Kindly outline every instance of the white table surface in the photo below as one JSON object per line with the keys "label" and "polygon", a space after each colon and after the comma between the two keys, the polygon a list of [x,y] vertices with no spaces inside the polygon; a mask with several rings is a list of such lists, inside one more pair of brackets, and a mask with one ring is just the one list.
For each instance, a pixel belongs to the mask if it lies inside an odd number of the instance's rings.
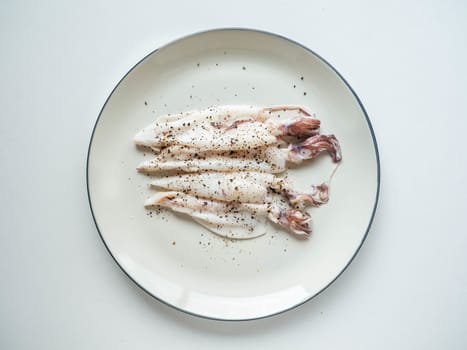
{"label": "white table surface", "polygon": [[[85,1],[74,4],[62,2],[5,1],[0,4],[1,205],[0,220],[0,349],[107,349],[202,348],[339,349],[465,349],[467,345],[467,178],[465,149],[467,134],[467,3],[463,1],[425,1],[424,5],[400,1],[382,2],[288,1],[277,4],[255,1],[168,1],[140,2]],[[238,323],[213,321],[186,315],[152,299],[137,287],[121,271],[104,248],[94,225],[87,200],[85,177],[86,155],[92,128],[103,103],[119,79],[142,57],[162,44],[195,31],[230,26],[262,29],[287,36],[313,49],[335,66],[355,89],[370,115],[380,148],[382,179],[380,200],[374,224],[364,246],[348,270],[324,293],[297,309],[272,318]]]}

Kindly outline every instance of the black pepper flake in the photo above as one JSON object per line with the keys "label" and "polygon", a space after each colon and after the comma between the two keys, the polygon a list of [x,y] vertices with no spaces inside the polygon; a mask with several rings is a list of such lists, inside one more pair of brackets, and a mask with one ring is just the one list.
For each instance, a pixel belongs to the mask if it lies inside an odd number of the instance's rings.
{"label": "black pepper flake", "polygon": [[296,85],[294,83],[293,88],[296,88]]}
{"label": "black pepper flake", "polygon": [[200,65],[200,63],[197,63],[198,68]]}
{"label": "black pepper flake", "polygon": [[176,244],[175,240],[174,242],[173,240],[172,245],[175,246]]}
{"label": "black pepper flake", "polygon": [[308,94],[305,92],[302,94],[305,96]]}
{"label": "black pepper flake", "polygon": [[147,101],[144,101],[144,103],[147,107],[148,104]]}
{"label": "black pepper flake", "polygon": [[302,75],[300,78],[303,82],[304,78]]}
{"label": "black pepper flake", "polygon": [[246,70],[246,67],[244,66],[243,65],[242,70]]}

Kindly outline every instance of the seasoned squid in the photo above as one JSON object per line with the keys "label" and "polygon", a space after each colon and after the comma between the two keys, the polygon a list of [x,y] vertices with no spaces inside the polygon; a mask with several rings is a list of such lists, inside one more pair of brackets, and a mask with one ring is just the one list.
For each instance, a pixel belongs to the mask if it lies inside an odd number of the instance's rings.
{"label": "seasoned squid", "polygon": [[267,233],[267,222],[270,221],[279,225],[295,235],[302,236],[307,236],[312,232],[309,223],[311,219],[309,215],[297,209],[283,208],[276,204],[243,204],[233,205],[230,203],[222,202],[209,199],[201,199],[191,195],[181,192],[159,192],[147,200],[144,205],[148,208],[157,207],[164,207],[188,215],[197,222],[216,234],[226,237],[236,239],[249,239],[258,237]]}
{"label": "seasoned squid", "polygon": [[[162,117],[136,134],[134,140],[137,145],[158,149],[172,145],[180,145],[190,147],[208,149],[215,149],[220,151],[245,150],[276,144],[281,137],[294,137],[303,138],[319,134],[320,121],[301,106],[280,106],[263,108],[252,106],[227,106],[213,107],[199,111],[193,111]],[[283,111],[292,110],[299,112],[297,116],[281,119],[279,115],[273,112]]]}
{"label": "seasoned squid", "polygon": [[331,156],[334,162],[339,162],[342,158],[340,146],[334,135],[317,135],[311,137],[300,143],[290,145],[286,148],[280,148],[273,146],[245,151],[220,151],[207,149],[178,146],[173,146],[163,149],[154,159],[142,162],[137,169],[142,172],[156,173],[162,171],[174,170],[186,172],[215,171],[231,172],[234,171],[254,171],[270,173],[280,173],[285,171],[287,162],[298,164],[305,160],[315,158],[320,154],[327,151]]}
{"label": "seasoned squid", "polygon": [[239,171],[253,171],[271,173],[280,173],[286,171],[286,157],[284,157],[284,150],[274,146],[246,151],[226,151],[208,150],[197,148],[192,148],[181,146],[171,146],[164,149],[153,159],[142,162],[137,167],[138,171],[150,173],[155,173],[163,171],[180,171],[193,173],[197,172],[210,171],[228,172]]}
{"label": "seasoned squid", "polygon": [[154,176],[149,186],[159,191],[144,203],[147,208],[162,207],[184,214],[216,234],[233,239],[248,239],[258,237],[266,233],[269,225],[275,224],[300,237],[306,237],[311,233],[310,216],[305,210],[309,207],[317,207],[329,202],[329,182],[311,186],[311,190],[306,192],[297,190],[287,179],[276,175],[286,172],[289,164],[298,164],[317,157],[323,153],[328,153],[334,162],[340,162],[342,158],[340,145],[334,134],[320,135],[321,121],[301,106],[286,105],[270,107],[240,105],[211,107],[206,109],[162,116],[136,134],[134,138],[135,145],[151,149],[156,153],[155,157],[139,164],[138,171]]}
{"label": "seasoned squid", "polygon": [[318,185],[313,185],[311,193],[305,193],[295,190],[291,184],[286,180],[267,173],[249,172],[234,172],[230,173],[210,172],[196,174],[187,174],[172,176],[161,177],[152,181],[150,185],[155,188],[176,191],[180,191],[198,197],[211,199],[226,202],[251,203],[257,204],[271,202],[272,198],[271,194],[277,194],[286,198],[291,205],[298,207],[303,207],[308,205],[317,206],[327,203],[328,199],[328,185],[325,183]]}

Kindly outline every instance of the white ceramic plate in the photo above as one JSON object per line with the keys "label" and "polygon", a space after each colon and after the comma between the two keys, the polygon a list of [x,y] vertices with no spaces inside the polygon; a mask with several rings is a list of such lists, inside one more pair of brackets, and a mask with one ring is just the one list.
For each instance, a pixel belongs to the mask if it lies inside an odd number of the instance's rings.
{"label": "white ceramic plate", "polygon": [[[369,120],[358,98],[342,77],[326,62],[312,51],[289,39],[265,32],[240,29],[223,29],[194,34],[171,43],[151,53],[137,64],[118,84],[106,102],[96,123],[89,148],[87,170],[88,194],[95,222],[106,247],[117,263],[132,280],[152,296],[182,311],[209,318],[231,320],[255,319],[276,314],[301,304],[318,294],[334,281],[350,263],[365,239],[375,211],[379,190],[379,163],[376,143]],[[272,231],[258,239],[243,241],[225,241],[188,219],[169,213],[149,216],[142,203],[152,193],[147,187],[149,178],[136,172],[135,166],[146,157],[133,144],[132,139],[135,133],[160,115],[222,104],[248,104],[262,106],[285,104],[298,104],[308,106],[322,122],[321,133],[334,133],[340,141],[343,153],[343,160],[332,181],[330,203],[312,210],[314,232],[308,240],[296,240],[284,231]],[[326,179],[335,166],[327,155],[291,171],[292,180],[303,189]]]}

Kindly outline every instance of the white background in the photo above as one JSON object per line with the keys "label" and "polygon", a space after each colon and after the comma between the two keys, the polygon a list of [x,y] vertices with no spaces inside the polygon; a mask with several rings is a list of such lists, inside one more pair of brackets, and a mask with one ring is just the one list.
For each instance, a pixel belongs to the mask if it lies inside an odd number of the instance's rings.
{"label": "white background", "polygon": [[[0,349],[109,349],[198,348],[339,349],[465,349],[467,345],[467,163],[464,150],[467,131],[467,3],[463,1],[388,2],[356,1],[351,2],[305,1],[263,2],[255,1],[168,1],[140,2],[83,1],[79,3],[3,1],[0,6],[0,158],[1,163],[0,262]],[[281,34],[312,48],[337,68],[354,88],[369,113],[381,151],[382,190],[374,224],[364,246],[348,270],[326,292],[297,309],[269,319],[237,323],[212,321],[185,315],[152,299],[133,284],[119,269],[103,246],[93,222],[87,200],[85,177],[86,155],[92,128],[105,99],[122,76],[143,56],[169,41],[199,30],[230,26],[256,28]]]}

